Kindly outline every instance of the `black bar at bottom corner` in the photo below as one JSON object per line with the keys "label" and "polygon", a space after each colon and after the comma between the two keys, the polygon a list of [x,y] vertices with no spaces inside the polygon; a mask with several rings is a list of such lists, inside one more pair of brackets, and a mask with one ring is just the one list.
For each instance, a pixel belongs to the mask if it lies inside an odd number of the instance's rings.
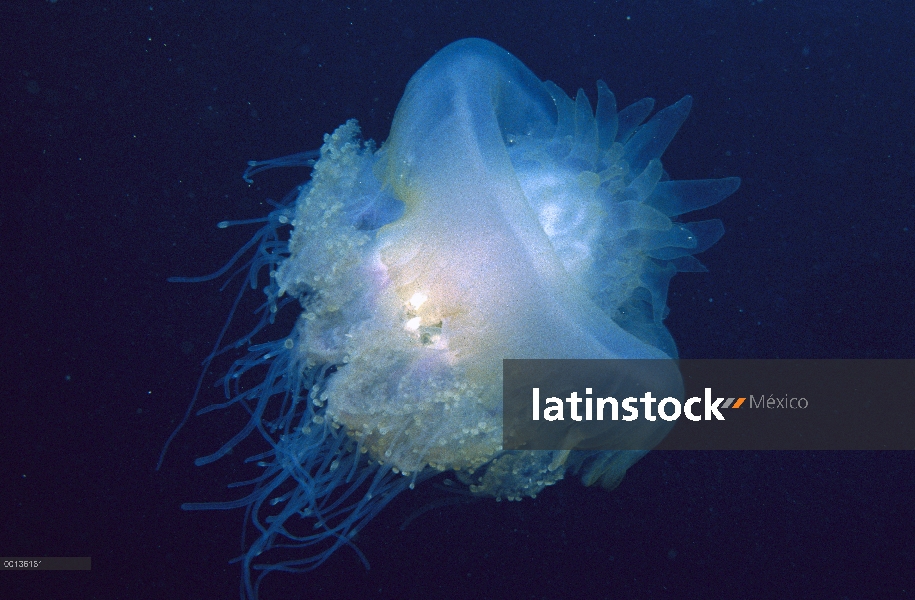
{"label": "black bar at bottom corner", "polygon": [[0,570],[7,571],[17,570],[20,571],[41,571],[64,570],[91,570],[91,557],[2,557],[0,560]]}

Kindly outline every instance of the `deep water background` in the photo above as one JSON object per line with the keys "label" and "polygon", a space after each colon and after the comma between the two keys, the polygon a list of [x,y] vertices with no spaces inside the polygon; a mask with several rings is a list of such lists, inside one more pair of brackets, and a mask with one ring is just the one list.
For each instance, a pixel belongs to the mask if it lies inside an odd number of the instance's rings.
{"label": "deep water background", "polygon": [[[438,49],[464,36],[486,37],[513,52],[539,76],[571,93],[582,86],[594,101],[594,81],[603,77],[623,105],[650,95],[664,107],[688,93],[695,97],[693,112],[663,160],[673,178],[743,177],[739,193],[694,218],[722,218],[728,233],[701,258],[711,272],[679,275],[671,286],[669,325],[684,358],[915,358],[915,198],[915,44],[915,4],[897,1],[471,2],[166,2],[35,0],[0,4],[0,259],[2,263],[2,421],[0,431],[0,556],[92,556],[92,572],[0,573],[0,598],[236,598],[240,573],[228,560],[240,552],[241,511],[186,513],[180,503],[232,498],[224,485],[251,474],[239,465],[242,452],[207,468],[192,466],[237,430],[240,414],[216,414],[192,420],[176,439],[160,472],[153,470],[164,441],[184,413],[200,369],[233,301],[217,282],[197,285],[167,284],[168,276],[209,273],[223,264],[253,231],[215,228],[216,221],[260,216],[307,172],[269,172],[249,186],[240,179],[246,162],[319,147],[323,134],[355,116],[368,136],[383,141],[407,79]],[[367,572],[353,552],[344,549],[313,574],[267,578],[262,598],[910,598],[915,596],[915,454],[908,452],[653,452],[631,469],[620,488],[610,493],[566,481],[522,503],[453,503],[416,514],[447,495],[431,485],[396,499],[356,540],[372,565]],[[206,387],[202,402],[219,400],[218,391]]]}

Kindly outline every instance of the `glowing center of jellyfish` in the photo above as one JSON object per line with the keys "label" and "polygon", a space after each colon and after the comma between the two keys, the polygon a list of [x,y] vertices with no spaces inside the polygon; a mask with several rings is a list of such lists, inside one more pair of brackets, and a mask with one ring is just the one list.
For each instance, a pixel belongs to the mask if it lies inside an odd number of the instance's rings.
{"label": "glowing center of jellyfish", "polygon": [[412,309],[415,310],[419,309],[428,299],[427,295],[421,292],[418,292],[413,294],[409,300],[409,304]]}
{"label": "glowing center of jellyfish", "polygon": [[422,346],[432,346],[441,347],[442,318],[436,314],[433,306],[428,302],[429,296],[422,292],[415,292],[405,304],[405,316],[404,329],[412,335]]}
{"label": "glowing center of jellyfish", "polygon": [[417,310],[428,300],[428,296],[420,292],[415,292],[407,302],[407,314],[408,318],[404,326],[407,331],[416,332],[424,322],[421,316],[415,315]]}

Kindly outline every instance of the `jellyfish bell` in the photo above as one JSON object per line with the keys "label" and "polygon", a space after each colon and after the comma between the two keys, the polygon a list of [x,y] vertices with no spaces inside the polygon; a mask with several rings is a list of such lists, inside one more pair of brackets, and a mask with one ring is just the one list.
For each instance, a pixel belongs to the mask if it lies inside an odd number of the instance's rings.
{"label": "jellyfish bell", "polygon": [[[613,94],[599,81],[596,111],[581,90],[573,100],[552,83],[541,81],[510,53],[485,40],[469,39],[453,43],[435,55],[412,78],[396,111],[389,138],[381,147],[362,139],[355,119],[325,137],[320,152],[251,164],[245,178],[273,166],[312,166],[311,178],[265,219],[265,225],[245,249],[255,248],[248,277],[254,287],[262,270],[270,274],[266,302],[256,331],[231,347],[249,346],[223,379],[230,405],[243,405],[252,416],[246,427],[198,465],[221,458],[256,429],[270,446],[255,459],[262,470],[250,493],[234,502],[185,505],[188,509],[248,507],[258,534],[243,557],[245,596],[256,597],[259,578],[251,579],[250,569],[291,571],[312,569],[352,538],[395,495],[438,473],[451,472],[474,495],[514,500],[533,496],[573,472],[586,483],[615,487],[627,469],[666,434],[672,424],[660,420],[623,431],[613,424],[587,430],[573,450],[537,451],[503,450],[502,361],[507,358],[598,359],[602,358],[673,359],[677,350],[664,325],[668,281],[676,272],[703,270],[693,256],[713,245],[724,231],[719,221],[680,223],[678,215],[717,203],[738,188],[738,178],[671,182],[658,160],[689,112],[689,96],[646,120],[654,104],[646,99],[618,112]],[[293,328],[274,341],[250,345],[253,334],[266,335],[284,305],[300,311]],[[301,552],[288,560],[257,565],[255,558],[282,541]],[[596,439],[625,439],[641,450],[592,451]],[[683,386],[675,369],[662,384],[675,392]],[[303,518],[311,527],[295,533],[293,522]],[[223,350],[220,342],[208,362]]]}

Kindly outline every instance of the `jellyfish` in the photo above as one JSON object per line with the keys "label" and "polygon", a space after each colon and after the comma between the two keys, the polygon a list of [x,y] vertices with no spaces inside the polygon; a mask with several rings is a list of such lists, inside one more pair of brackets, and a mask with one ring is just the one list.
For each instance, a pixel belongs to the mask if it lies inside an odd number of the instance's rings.
{"label": "jellyfish", "polygon": [[[570,474],[611,489],[647,450],[504,450],[502,442],[502,362],[504,358],[675,359],[676,345],[664,325],[668,284],[674,273],[705,270],[695,258],[724,234],[720,221],[682,222],[679,215],[716,204],[738,188],[739,178],[671,181],[659,159],[690,111],[689,96],[649,117],[655,102],[646,98],[619,111],[609,87],[598,80],[596,111],[582,90],[572,99],[550,81],[541,81],[514,56],[490,42],[471,38],[453,43],[434,55],[410,80],[394,116],[389,139],[379,146],[361,138],[358,121],[350,120],[325,137],[321,150],[250,164],[244,179],[271,168],[308,165],[312,175],[262,220],[262,228],[225,268],[201,280],[223,275],[249,250],[248,288],[267,280],[260,320],[248,336],[223,345],[224,330],[206,364],[227,350],[241,353],[220,381],[228,400],[199,412],[241,406],[251,415],[245,427],[197,465],[217,461],[255,431],[268,443],[262,453],[247,459],[260,469],[248,492],[232,502],[185,504],[186,510],[247,508],[254,539],[242,557],[242,596],[254,598],[264,574],[314,569],[342,546],[354,548],[353,538],[394,496],[445,472],[469,494],[503,500],[530,498]],[[665,436],[669,423],[644,424],[639,432],[650,446]],[[276,333],[276,314],[283,309],[299,312],[291,329]],[[296,553],[273,563],[257,557],[279,545]]]}

